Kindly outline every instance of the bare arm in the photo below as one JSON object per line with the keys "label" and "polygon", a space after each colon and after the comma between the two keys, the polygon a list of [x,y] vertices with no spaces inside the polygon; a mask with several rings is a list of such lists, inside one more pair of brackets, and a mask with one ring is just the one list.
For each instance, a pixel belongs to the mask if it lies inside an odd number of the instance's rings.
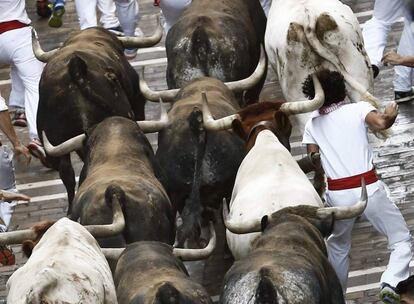
{"label": "bare arm", "polygon": [[391,102],[391,103],[387,105],[383,113],[382,113],[378,111],[373,111],[367,114],[366,118],[365,116],[365,121],[370,129],[373,131],[379,131],[387,129],[391,127],[395,121],[398,114],[398,107],[397,103],[393,102]]}
{"label": "bare arm", "polygon": [[390,52],[386,54],[383,56],[382,61],[385,65],[387,64],[396,65],[400,65],[410,67],[414,67],[414,56],[403,56],[395,52]]}
{"label": "bare arm", "polygon": [[23,155],[27,160],[27,162],[30,162],[31,156],[29,151],[25,146],[21,144],[14,129],[10,118],[9,113],[7,110],[0,112],[0,128],[5,134],[12,144],[14,148],[14,152],[16,156]]}
{"label": "bare arm", "polygon": [[0,200],[4,201],[9,202],[17,200],[30,201],[30,197],[26,195],[18,193],[11,192],[2,190],[0,190]]}

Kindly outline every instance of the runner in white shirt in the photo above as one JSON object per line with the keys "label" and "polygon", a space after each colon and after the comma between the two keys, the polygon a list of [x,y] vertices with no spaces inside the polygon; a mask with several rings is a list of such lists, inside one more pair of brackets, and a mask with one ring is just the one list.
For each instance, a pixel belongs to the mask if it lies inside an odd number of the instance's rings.
{"label": "runner in white shirt", "polygon": [[30,20],[26,12],[24,0],[0,0],[0,63],[13,65],[24,86],[24,95],[26,115],[29,130],[29,134],[31,141],[28,147],[33,155],[40,158],[41,162],[45,163],[45,154],[37,133],[36,119],[39,97],[39,82],[43,68],[43,64],[35,58],[32,48]]}
{"label": "runner in white shirt", "polygon": [[[326,193],[327,203],[332,206],[341,206],[348,205],[357,200],[360,193],[361,177],[364,177],[368,192],[368,204],[363,216],[369,220],[376,230],[388,238],[388,246],[391,251],[390,259],[386,271],[382,274],[380,298],[386,303],[398,303],[398,295],[394,290],[398,283],[409,276],[409,263],[412,257],[411,244],[411,236],[403,217],[396,205],[391,202],[387,196],[383,182],[379,181],[375,173],[372,150],[368,142],[367,132],[369,128],[374,131],[388,129],[394,122],[398,112],[398,105],[394,102],[390,103],[382,113],[366,102],[348,104],[343,101],[346,95],[343,77],[337,72],[330,72],[325,70],[317,73],[325,93],[325,102],[323,106],[306,124],[303,139],[303,143],[307,144],[308,153],[315,152],[320,152],[322,165],[328,178],[328,189]],[[351,246],[351,234],[355,219],[336,222],[332,235],[327,239],[328,256],[340,280],[344,293],[346,292],[347,280],[349,268],[349,253]],[[313,98],[314,92],[312,78],[308,77],[303,86],[303,91],[306,96]]]}

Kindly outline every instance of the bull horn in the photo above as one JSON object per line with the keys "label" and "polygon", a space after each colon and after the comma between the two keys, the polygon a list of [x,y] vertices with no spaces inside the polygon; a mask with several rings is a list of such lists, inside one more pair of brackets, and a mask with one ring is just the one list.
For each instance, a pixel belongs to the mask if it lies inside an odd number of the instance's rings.
{"label": "bull horn", "polygon": [[37,235],[32,229],[25,229],[27,230],[23,230],[8,232],[0,233],[0,245],[15,244],[21,244],[23,241],[28,240],[35,240]]}
{"label": "bull horn", "polygon": [[280,109],[283,112],[288,115],[305,113],[313,111],[319,109],[324,103],[325,98],[323,89],[316,75],[312,73],[313,84],[314,82],[315,95],[312,100],[290,102],[283,103]]}
{"label": "bull horn", "polygon": [[260,54],[260,58],[257,66],[254,72],[247,78],[241,80],[229,82],[224,83],[231,91],[236,92],[242,92],[249,89],[253,87],[260,81],[264,74],[266,70],[267,63],[266,62],[266,57],[263,45],[261,45],[260,50],[261,50]]}
{"label": "bull horn", "polygon": [[38,40],[38,37],[36,32],[34,28],[32,28],[32,47],[35,57],[40,61],[47,63],[49,59],[53,57],[59,50],[60,49],[54,49],[50,51],[46,52],[42,49]]}
{"label": "bull horn", "polygon": [[226,199],[224,197],[223,200],[223,220],[226,227],[229,231],[235,234],[244,234],[256,232],[261,232],[261,220],[256,220],[256,219],[248,221],[245,221],[242,223],[235,224],[230,222],[229,218],[229,211],[227,205]]}
{"label": "bull horn", "polygon": [[215,248],[216,244],[216,235],[213,222],[209,222],[210,239],[208,244],[205,248],[201,249],[188,249],[174,248],[173,250],[173,254],[177,257],[184,261],[194,261],[208,258],[212,253]]}
{"label": "bull horn", "polygon": [[72,138],[64,142],[57,146],[53,146],[49,141],[46,135],[45,131],[42,131],[43,141],[45,150],[48,155],[56,157],[68,154],[73,151],[81,149],[83,145],[83,141],[84,141],[86,137],[85,133]]}
{"label": "bull horn", "polygon": [[163,32],[163,28],[161,24],[160,17],[158,13],[157,20],[158,26],[152,36],[146,37],[117,37],[121,42],[123,44],[124,48],[140,48],[151,47],[157,44],[162,38]]}
{"label": "bull horn", "polygon": [[240,119],[240,116],[238,114],[234,114],[229,116],[224,117],[220,119],[215,120],[212,115],[209,108],[208,104],[208,100],[205,91],[202,91],[201,96],[202,94],[202,103],[203,121],[204,127],[208,130],[214,131],[225,130],[230,129],[232,126],[232,121],[236,119]]}
{"label": "bull horn", "polygon": [[107,237],[116,235],[120,233],[124,230],[125,226],[125,220],[121,206],[117,195],[113,195],[112,200],[113,221],[112,224],[100,225],[90,225],[84,226],[89,232],[92,235],[96,238]]}
{"label": "bull horn", "polygon": [[124,252],[125,248],[101,248],[101,250],[107,260],[118,260],[121,254]]}
{"label": "bull horn", "polygon": [[319,208],[316,213],[317,217],[322,218],[332,214],[334,214],[336,220],[351,219],[361,215],[364,211],[367,205],[368,198],[367,195],[367,191],[365,181],[362,177],[361,182],[361,195],[360,199],[356,204],[352,206],[342,207],[333,207]]}
{"label": "bull horn", "polygon": [[169,124],[169,120],[167,112],[161,98],[159,99],[160,105],[160,109],[161,113],[159,121],[137,121],[137,123],[141,129],[144,133],[152,133],[157,132],[165,128]]}
{"label": "bull horn", "polygon": [[149,88],[144,78],[144,67],[140,70],[139,75],[139,86],[140,90],[145,98],[148,100],[153,101],[157,101],[161,98],[166,102],[170,102],[174,100],[176,96],[179,91],[179,89],[174,89],[159,91],[154,91]]}

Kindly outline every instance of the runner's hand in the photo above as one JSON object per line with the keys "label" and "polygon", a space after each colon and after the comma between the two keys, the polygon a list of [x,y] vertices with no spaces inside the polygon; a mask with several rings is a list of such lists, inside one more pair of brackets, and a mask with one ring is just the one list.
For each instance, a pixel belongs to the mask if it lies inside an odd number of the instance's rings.
{"label": "runner's hand", "polygon": [[390,64],[393,65],[400,65],[402,62],[402,56],[397,53],[393,51],[385,54],[381,61],[385,64],[384,65]]}
{"label": "runner's hand", "polygon": [[28,148],[20,143],[19,143],[15,146],[14,147],[14,154],[19,160],[20,156],[22,156],[26,159],[26,163],[27,165],[30,163],[31,159],[31,155]]}
{"label": "runner's hand", "polygon": [[398,115],[398,111],[399,109],[398,104],[394,101],[392,102],[390,102],[386,107],[384,111],[384,114],[390,115],[389,116],[394,118]]}
{"label": "runner's hand", "polygon": [[0,199],[4,201],[9,202],[17,200],[30,201],[30,197],[26,195],[20,193],[16,193],[2,190],[0,192]]}

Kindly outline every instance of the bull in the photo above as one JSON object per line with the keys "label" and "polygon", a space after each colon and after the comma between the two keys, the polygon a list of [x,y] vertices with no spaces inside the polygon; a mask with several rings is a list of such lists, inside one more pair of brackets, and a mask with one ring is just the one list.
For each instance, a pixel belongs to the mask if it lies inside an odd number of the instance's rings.
{"label": "bull", "polygon": [[[235,233],[258,232],[263,231],[262,235],[254,241],[252,250],[248,256],[236,262],[230,269],[225,276],[220,300],[221,304],[239,304],[256,303],[260,304],[279,303],[300,304],[304,303],[315,304],[323,303],[330,304],[340,304],[345,303],[341,286],[334,270],[328,260],[324,238],[330,234],[335,220],[356,217],[363,213],[367,203],[367,195],[364,182],[360,201],[356,205],[349,207],[330,207],[326,208],[307,205],[302,205],[284,208],[274,213],[270,217],[266,216],[234,231]],[[227,213],[226,206],[224,206],[224,218],[227,223]]]}
{"label": "bull", "polygon": [[[39,60],[47,63],[42,74],[39,85],[39,103],[37,115],[37,129],[42,141],[42,132],[46,133],[53,144],[60,144],[68,139],[83,133],[89,128],[107,117],[116,115],[134,119],[143,120],[145,100],[137,87],[138,76],[123,54],[123,47],[147,47],[158,43],[162,36],[162,29],[160,25],[153,36],[144,38],[118,37],[104,29],[97,27],[75,32],[66,40],[61,48],[46,52],[42,50],[34,32],[32,41],[34,53]],[[75,177],[69,154],[56,157],[51,154],[46,154],[46,161],[48,165],[57,170],[67,190],[69,203],[73,200],[75,191]],[[81,148],[76,151],[83,160],[83,154]]]}
{"label": "bull", "polygon": [[116,292],[110,269],[107,261],[94,237],[104,237],[118,234],[125,227],[125,222],[121,208],[121,194],[118,188],[114,187],[107,190],[108,203],[113,210],[113,224],[101,226],[83,226],[66,218],[62,218],[54,224],[49,222],[37,225],[27,230],[2,233],[0,237],[0,244],[17,244],[23,242],[23,251],[30,257],[24,265],[14,272],[7,282],[7,303],[13,304],[34,303],[93,303],[110,304],[117,303]]}
{"label": "bull", "polygon": [[[253,72],[259,61],[260,55],[260,46],[264,41],[264,37],[266,26],[266,17],[258,0],[212,0],[208,1],[194,0],[169,31],[166,38],[166,50],[168,61],[166,78],[169,89],[174,89],[184,87],[195,79],[202,77],[211,77],[226,82],[234,81],[248,77]],[[259,82],[246,93],[245,102],[257,101],[266,77],[267,64],[266,69]],[[241,100],[242,93],[238,93],[236,97]]]}
{"label": "bull", "polygon": [[114,278],[119,304],[155,304],[162,303],[211,304],[212,302],[208,293],[202,286],[190,278],[182,261],[193,261],[207,258],[214,250],[216,242],[216,237],[213,224],[210,221],[210,240],[208,245],[202,249],[185,249],[173,248],[165,243],[144,241],[130,244],[125,249],[103,249],[105,256],[109,259],[118,259],[114,274]]}
{"label": "bull", "polygon": [[183,224],[178,232],[178,241],[181,246],[186,239],[199,240],[200,226],[207,226],[207,221],[203,222],[206,217],[203,213],[208,208],[219,209],[221,197],[229,197],[237,170],[245,154],[242,140],[230,131],[206,131],[203,127],[201,108],[202,104],[201,92],[204,91],[206,96],[210,99],[213,113],[218,118],[234,114],[241,108],[232,92],[241,92],[254,86],[260,81],[266,67],[264,51],[262,50],[261,60],[252,75],[245,79],[224,84],[219,80],[211,78],[200,78],[180,89],[155,92],[149,89],[142,76],[140,78],[140,88],[146,98],[153,101],[160,97],[167,100],[175,100],[168,114],[170,124],[159,132],[156,156],[165,172],[166,178],[166,187],[173,205],[180,214],[183,220]]}
{"label": "bull", "polygon": [[[306,204],[317,207],[322,206],[322,201],[313,186],[290,153],[290,147],[289,140],[292,128],[288,115],[308,112],[318,108],[324,103],[324,94],[321,86],[316,76],[313,76],[316,94],[313,100],[287,102],[279,104],[267,102],[249,106],[237,114],[219,119],[213,119],[206,99],[203,104],[203,120],[206,129],[215,130],[221,130],[232,128],[235,133],[245,140],[248,153],[239,167],[235,181],[230,203],[230,212],[231,222],[233,226],[243,225],[247,222],[255,221],[268,214],[289,206]],[[252,243],[261,234],[257,233],[242,235],[231,233],[231,229],[226,231],[228,245],[235,259],[246,257],[251,249]]]}
{"label": "bull", "polygon": [[399,282],[396,288],[396,292],[400,295],[400,303],[403,304],[414,304],[414,275],[411,275],[410,277],[403,281]]}
{"label": "bull", "polygon": [[[122,117],[109,117],[95,127],[89,133],[85,147],[86,153],[85,162],[80,175],[80,185],[69,211],[70,218],[74,220],[79,219],[81,224],[87,225],[96,224],[104,224],[109,222],[111,214],[105,202],[106,189],[115,185],[121,188],[123,209],[126,220],[126,226],[122,234],[112,238],[98,239],[101,247],[116,247],[123,246],[127,243],[144,240],[159,241],[172,244],[175,238],[175,218],[169,198],[161,183],[156,177],[162,178],[162,173],[149,142],[143,132],[155,132],[164,125],[168,123],[168,117],[160,102],[162,112],[160,121],[142,121],[137,123]],[[44,136],[47,150],[60,150],[60,153],[66,153],[77,148],[82,145],[82,139],[86,140],[86,135],[82,134],[77,137],[78,146],[73,144],[76,138],[55,147],[49,147],[48,137]]]}
{"label": "bull", "polygon": [[[322,1],[316,0],[297,1],[293,0],[274,0],[268,15],[268,22],[265,37],[266,51],[271,65],[278,76],[284,97],[288,101],[303,99],[302,84],[309,75],[320,69],[336,70],[344,76],[347,86],[348,97],[354,102],[365,100],[377,105],[376,98],[369,93],[373,88],[373,76],[369,59],[365,50],[362,35],[358,21],[351,9],[346,5],[337,0]],[[307,116],[294,117],[294,123],[303,131]]]}

